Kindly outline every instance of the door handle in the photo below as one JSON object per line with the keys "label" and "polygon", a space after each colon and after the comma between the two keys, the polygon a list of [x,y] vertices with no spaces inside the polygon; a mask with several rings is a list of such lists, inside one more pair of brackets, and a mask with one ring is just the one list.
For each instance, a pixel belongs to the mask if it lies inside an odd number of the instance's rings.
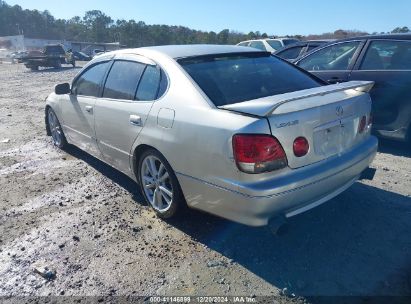
{"label": "door handle", "polygon": [[335,84],[339,83],[344,82],[343,80],[337,77],[333,77],[330,79],[326,81],[331,84]]}
{"label": "door handle", "polygon": [[85,110],[89,113],[92,113],[93,111],[93,107],[91,106],[85,106]]}
{"label": "door handle", "polygon": [[129,119],[130,124],[138,126],[142,126],[142,121],[140,116],[135,115],[131,115],[130,114]]}

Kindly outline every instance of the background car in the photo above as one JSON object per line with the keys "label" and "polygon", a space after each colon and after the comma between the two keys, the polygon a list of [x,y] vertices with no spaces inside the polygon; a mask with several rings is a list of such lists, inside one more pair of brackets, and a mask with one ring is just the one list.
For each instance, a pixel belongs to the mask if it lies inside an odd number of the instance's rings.
{"label": "background car", "polygon": [[46,101],[46,127],[56,146],[63,147],[68,143],[72,143],[111,165],[137,181],[144,197],[160,218],[174,217],[185,205],[249,225],[262,226],[295,215],[315,207],[337,195],[354,183],[376,155],[377,139],[369,134],[371,103],[368,92],[373,82],[356,82],[327,86],[318,78],[270,54],[255,49],[216,45],[181,45],[128,49],[103,54],[90,61],[73,80],[72,84],[64,83],[56,86],[54,94],[49,95]]}
{"label": "background car", "polygon": [[376,82],[370,93],[373,101],[373,130],[379,136],[402,141],[411,142],[411,34],[391,34],[389,35],[378,35],[358,37],[344,40],[335,41],[317,49],[296,61],[297,65],[330,83],[335,83],[353,80],[371,80]]}
{"label": "background car", "polygon": [[298,39],[290,38],[276,38],[274,39],[260,39],[244,41],[237,44],[239,46],[246,46],[255,48],[261,50],[270,52],[274,52],[286,46],[299,42],[299,40]]}
{"label": "background car", "polygon": [[90,61],[92,58],[86,54],[82,52],[78,51],[73,51],[73,56],[75,60],[82,61]]}
{"label": "background car", "polygon": [[285,47],[273,53],[275,55],[291,62],[295,62],[298,59],[302,57],[306,54],[310,52],[314,49],[318,47],[327,43],[331,42],[331,40],[310,40],[306,41],[300,41]]}

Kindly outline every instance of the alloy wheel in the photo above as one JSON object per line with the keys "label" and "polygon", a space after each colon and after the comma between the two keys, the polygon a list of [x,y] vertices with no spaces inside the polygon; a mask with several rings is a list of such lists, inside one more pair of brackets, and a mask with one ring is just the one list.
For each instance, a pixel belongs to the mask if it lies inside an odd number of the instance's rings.
{"label": "alloy wheel", "polygon": [[165,165],[164,165],[160,159],[152,155],[148,155],[142,162],[140,176],[143,189],[147,198],[154,209],[160,213],[165,212],[171,207],[173,200],[173,189],[170,176]]}

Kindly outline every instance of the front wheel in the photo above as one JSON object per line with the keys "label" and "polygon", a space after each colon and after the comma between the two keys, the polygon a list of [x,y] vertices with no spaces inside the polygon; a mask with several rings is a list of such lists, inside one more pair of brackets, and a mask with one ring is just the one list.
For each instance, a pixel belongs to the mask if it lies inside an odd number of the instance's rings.
{"label": "front wheel", "polygon": [[173,170],[165,158],[157,151],[153,149],[144,151],[140,159],[138,167],[138,171],[140,187],[146,201],[154,210],[158,216],[165,219],[173,217],[180,213],[185,206],[185,201],[180,186]]}
{"label": "front wheel", "polygon": [[47,112],[48,127],[52,137],[54,145],[61,149],[65,148],[68,144],[60,124],[54,111],[50,108],[49,108]]}

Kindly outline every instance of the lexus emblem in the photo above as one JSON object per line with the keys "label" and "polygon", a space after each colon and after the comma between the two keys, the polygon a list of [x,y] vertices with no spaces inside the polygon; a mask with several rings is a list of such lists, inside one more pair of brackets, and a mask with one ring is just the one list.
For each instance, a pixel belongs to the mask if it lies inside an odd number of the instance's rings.
{"label": "lexus emblem", "polygon": [[336,115],[338,116],[342,116],[344,112],[343,107],[341,106],[337,106],[336,109]]}

